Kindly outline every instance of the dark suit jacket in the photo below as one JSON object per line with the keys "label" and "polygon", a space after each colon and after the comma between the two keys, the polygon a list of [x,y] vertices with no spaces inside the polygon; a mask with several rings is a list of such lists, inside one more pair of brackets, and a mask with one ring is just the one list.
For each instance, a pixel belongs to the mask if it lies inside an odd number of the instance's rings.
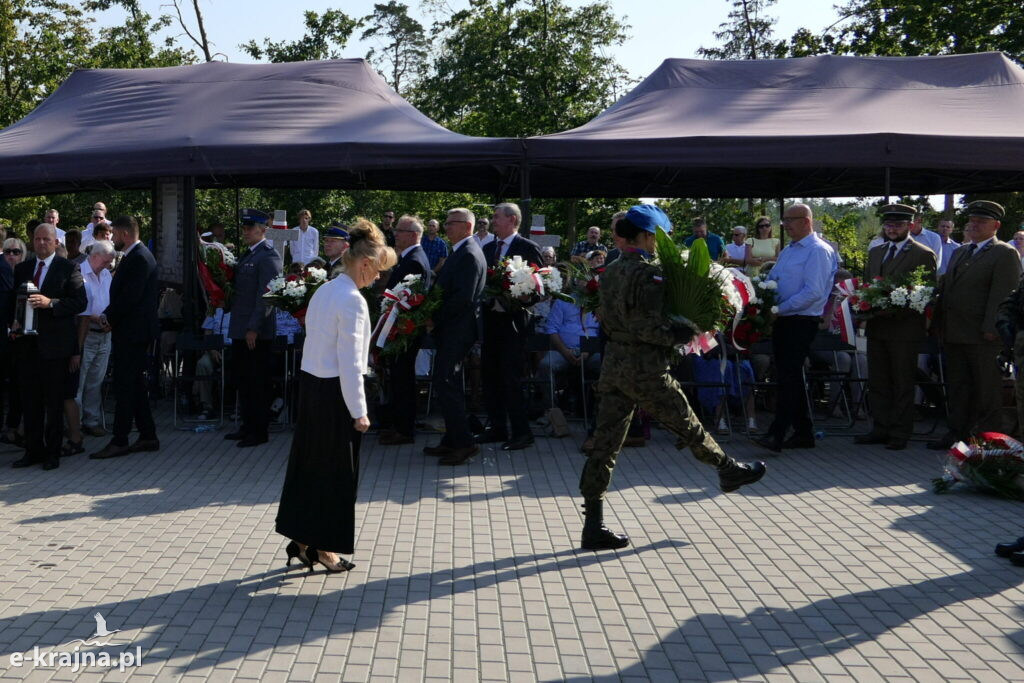
{"label": "dark suit jacket", "polygon": [[14,271],[5,259],[0,259],[0,304],[0,349],[6,349],[9,337],[7,331],[13,320],[15,300],[14,279]]}
{"label": "dark suit jacket", "polygon": [[131,343],[149,343],[159,335],[159,322],[158,315],[159,297],[158,276],[155,258],[147,247],[140,241],[124,256],[114,272],[110,287],[110,303],[104,312],[112,330],[112,341]]}
{"label": "dark suit jacket", "polygon": [[428,259],[423,248],[418,245],[407,254],[399,259],[398,263],[391,273],[386,285],[387,289],[392,289],[404,278],[409,275],[420,275],[425,289],[430,289],[434,275],[431,270]]}
{"label": "dark suit jacket", "polygon": [[434,329],[433,335],[439,344],[444,339],[471,343],[477,339],[477,325],[479,313],[479,302],[484,290],[486,277],[486,266],[482,252],[474,239],[469,239],[448,257],[438,274],[433,286],[442,288],[442,303],[433,315]]}
{"label": "dark suit jacket", "polygon": [[[41,294],[55,300],[53,309],[36,309],[37,322],[35,327],[38,332],[36,340],[39,359],[64,359],[79,353],[77,338],[77,316],[85,310],[87,302],[83,279],[79,267],[66,259],[55,255],[39,288]],[[23,283],[32,280],[37,264],[37,258],[33,257],[16,266],[14,273],[15,291]]]}
{"label": "dark suit jacket", "polygon": [[276,321],[274,308],[261,297],[266,293],[268,282],[282,272],[282,262],[280,254],[265,240],[242,256],[235,267],[234,293],[231,305],[231,316],[228,335],[234,340],[244,340],[247,332],[251,330],[257,331],[259,339],[272,340],[276,333]]}
{"label": "dark suit jacket", "polygon": [[[517,255],[527,262],[539,267],[543,262],[538,244],[517,234],[510,245],[504,257],[509,258]],[[497,264],[500,244],[497,238],[482,249],[488,267],[493,267]]]}
{"label": "dark suit jacket", "polygon": [[1011,245],[994,238],[983,249],[961,265],[967,257],[968,245],[955,250],[945,273],[939,281],[936,314],[940,333],[946,343],[1000,345],[1000,340],[986,342],[982,335],[986,333],[997,334],[995,325],[999,306],[1016,286],[1021,274],[1020,257]]}
{"label": "dark suit jacket", "polygon": [[[889,242],[884,242],[869,251],[866,274],[868,280],[878,276],[887,277],[907,274],[922,266],[926,268],[933,278],[936,270],[936,257],[933,250],[909,238],[904,245],[891,260],[882,263],[889,249]],[[924,314],[908,311],[886,316],[878,316],[867,321],[866,332],[869,338],[897,341],[922,341],[926,335],[926,322]]]}

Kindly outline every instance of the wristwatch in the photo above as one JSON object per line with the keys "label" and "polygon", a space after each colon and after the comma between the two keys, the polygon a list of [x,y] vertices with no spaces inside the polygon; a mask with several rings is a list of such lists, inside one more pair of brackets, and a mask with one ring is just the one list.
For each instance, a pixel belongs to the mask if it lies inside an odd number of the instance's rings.
{"label": "wristwatch", "polygon": [[57,299],[50,298],[49,301],[48,308],[53,309],[57,300]]}

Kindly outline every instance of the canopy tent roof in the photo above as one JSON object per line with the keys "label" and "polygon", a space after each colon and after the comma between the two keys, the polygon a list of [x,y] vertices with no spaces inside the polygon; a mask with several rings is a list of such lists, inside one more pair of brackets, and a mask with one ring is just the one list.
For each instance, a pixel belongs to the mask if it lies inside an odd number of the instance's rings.
{"label": "canopy tent roof", "polygon": [[885,178],[889,172],[892,193],[938,193],[1024,189],[1024,71],[1000,52],[966,55],[897,58],[828,56],[760,61],[710,61],[670,58],[634,89],[593,120],[573,130],[526,140],[533,196],[682,196],[733,197],[856,196],[888,194]]}
{"label": "canopy tent roof", "polygon": [[[363,59],[273,64],[234,64],[214,62],[182,67],[77,71],[27,117],[0,132],[0,197],[103,188],[148,188],[158,176],[194,176],[199,186],[372,188],[509,192],[503,185],[517,173],[522,154],[521,140],[468,137],[451,132],[426,117],[392,90]],[[517,179],[511,193],[519,192]]]}

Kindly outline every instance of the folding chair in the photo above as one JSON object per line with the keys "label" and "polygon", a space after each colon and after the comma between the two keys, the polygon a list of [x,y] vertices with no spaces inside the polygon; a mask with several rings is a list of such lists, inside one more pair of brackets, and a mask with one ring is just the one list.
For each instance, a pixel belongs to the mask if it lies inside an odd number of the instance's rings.
{"label": "folding chair", "polygon": [[[855,355],[851,360],[850,370],[846,372],[839,371],[838,353],[858,353],[855,346],[842,341],[841,336],[820,330],[811,344],[811,352],[832,353],[834,370],[809,370],[805,367],[803,371],[809,416],[813,425],[814,419],[811,382],[829,383],[836,382],[841,386],[834,406],[831,399],[827,405],[829,412],[840,403],[845,406],[847,421],[840,429],[850,429],[856,424],[856,408],[863,403],[865,378],[860,377],[859,366]],[[855,383],[860,385],[860,399],[852,405],[847,398],[847,392]]]}
{"label": "folding chair", "polygon": [[[214,425],[218,428],[224,423],[224,407],[225,363],[222,355],[219,374],[201,375],[196,374],[186,375],[181,374],[181,352],[193,352],[204,353],[208,351],[224,351],[224,339],[222,335],[207,335],[198,337],[189,331],[183,331],[178,333],[175,344],[173,372],[172,380],[173,388],[173,410],[174,426],[176,430],[190,430],[196,425]],[[203,420],[185,417],[179,422],[179,392],[183,382],[213,381],[219,377],[220,383],[219,392],[220,400],[219,416],[216,420],[210,419]]]}

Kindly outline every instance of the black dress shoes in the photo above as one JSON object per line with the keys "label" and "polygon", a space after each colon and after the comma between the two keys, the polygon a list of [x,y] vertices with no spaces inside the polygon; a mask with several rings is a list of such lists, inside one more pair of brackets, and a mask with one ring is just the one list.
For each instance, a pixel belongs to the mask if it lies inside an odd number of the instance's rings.
{"label": "black dress shoes", "polygon": [[492,428],[487,428],[481,433],[475,436],[475,442],[479,444],[494,443],[500,443],[508,441],[508,436],[505,431]]}
{"label": "black dress shoes", "polygon": [[1014,543],[997,544],[995,548],[995,554],[1000,557],[1008,558],[1015,553],[1019,553],[1024,551],[1024,537],[1020,537]]}
{"label": "black dress shoes", "polygon": [[804,449],[815,448],[815,441],[813,435],[809,436],[799,436],[795,434],[781,444],[784,449]]}
{"label": "black dress shoes", "polygon": [[38,464],[39,461],[33,459],[26,455],[12,463],[12,468],[22,468],[29,467],[33,465]]}
{"label": "black dress shoes", "polygon": [[854,443],[860,445],[886,444],[890,441],[887,436],[873,432],[861,435],[854,437]]}
{"label": "black dress shoes", "polygon": [[741,463],[731,459],[719,468],[720,489],[725,493],[734,491],[745,485],[759,481],[766,472],[766,464],[760,460],[750,463]]}
{"label": "black dress shoes", "polygon": [[116,457],[120,457],[128,455],[132,452],[130,446],[126,445],[116,445],[111,440],[104,448],[97,452],[93,453],[88,457],[91,459],[107,459]]}
{"label": "black dress shoes", "polygon": [[455,466],[464,464],[468,460],[479,452],[479,448],[476,444],[466,447],[453,449],[447,454],[440,459],[439,464],[449,466]]}
{"label": "black dress shoes", "polygon": [[245,438],[246,435],[243,431],[239,430],[234,432],[229,433],[224,436],[224,440],[233,440],[237,441]]}
{"label": "black dress shoes", "polygon": [[55,458],[51,458],[44,461],[42,465],[42,470],[51,470],[59,468],[59,460]]}
{"label": "black dress shoes", "polygon": [[426,446],[422,449],[424,454],[430,456],[444,456],[452,453],[454,449],[443,444],[440,444],[436,446]]}
{"label": "black dress shoes", "polygon": [[532,434],[526,434],[515,438],[514,438],[502,444],[501,449],[507,451],[521,450],[527,448],[535,443]]}
{"label": "black dress shoes", "polygon": [[885,447],[888,450],[905,450],[907,446],[907,441],[903,439],[896,438],[887,440]]}
{"label": "black dress shoes", "polygon": [[777,454],[782,452],[782,446],[781,441],[772,436],[765,436],[753,440],[755,444]]}
{"label": "black dress shoes", "polygon": [[140,438],[128,448],[132,453],[139,452],[152,452],[159,451],[160,447],[159,440],[155,438],[147,439]]}
{"label": "black dress shoes", "polygon": [[267,435],[259,436],[251,436],[251,435],[243,438],[236,443],[236,447],[241,448],[253,447],[259,445],[267,443],[269,439]]}

